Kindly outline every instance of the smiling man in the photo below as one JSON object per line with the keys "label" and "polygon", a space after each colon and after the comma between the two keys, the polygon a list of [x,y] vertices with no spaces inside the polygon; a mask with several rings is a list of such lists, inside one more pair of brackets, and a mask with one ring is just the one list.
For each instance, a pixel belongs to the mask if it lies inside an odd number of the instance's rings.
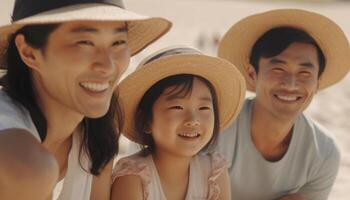
{"label": "smiling man", "polygon": [[317,91],[337,82],[345,76],[349,69],[348,59],[350,55],[348,42],[344,34],[336,24],[327,18],[318,14],[302,10],[282,9],[255,15],[245,18],[236,24],[224,35],[219,47],[219,56],[228,60],[235,64],[246,78],[248,89],[257,95],[253,98],[248,98],[237,120],[220,135],[218,148],[230,163],[231,188],[233,199],[246,200],[303,199],[322,200],[327,199],[338,172],[340,157],[339,151],[334,141],[324,129],[303,114]]}
{"label": "smiling man", "polygon": [[0,69],[6,69],[5,76],[1,78],[0,103],[0,199],[14,199],[39,200],[56,198],[63,200],[86,200],[90,199],[107,200],[110,194],[112,165],[114,156],[118,153],[118,138],[123,121],[117,100],[117,86],[119,79],[128,67],[130,58],[167,32],[172,24],[165,19],[144,16],[125,10],[122,0],[16,0],[12,17],[13,22],[0,28]]}

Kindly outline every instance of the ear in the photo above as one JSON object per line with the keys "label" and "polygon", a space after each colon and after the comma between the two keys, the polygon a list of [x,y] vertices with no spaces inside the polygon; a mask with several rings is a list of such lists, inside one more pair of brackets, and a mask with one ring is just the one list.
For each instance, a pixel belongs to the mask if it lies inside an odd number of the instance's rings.
{"label": "ear", "polygon": [[254,91],[256,87],[257,78],[257,74],[255,68],[251,65],[249,65],[248,70],[248,74],[247,81],[249,84],[249,85],[253,86]]}
{"label": "ear", "polygon": [[38,71],[39,62],[39,58],[41,55],[41,53],[39,49],[36,49],[31,46],[27,43],[23,34],[20,34],[16,36],[15,40],[15,44],[22,60],[27,66],[34,70]]}
{"label": "ear", "polygon": [[149,127],[145,127],[144,129],[144,133],[148,134],[152,134],[152,132],[150,128]]}
{"label": "ear", "polygon": [[151,134],[152,133],[151,122],[147,122],[145,126],[143,131],[147,134]]}

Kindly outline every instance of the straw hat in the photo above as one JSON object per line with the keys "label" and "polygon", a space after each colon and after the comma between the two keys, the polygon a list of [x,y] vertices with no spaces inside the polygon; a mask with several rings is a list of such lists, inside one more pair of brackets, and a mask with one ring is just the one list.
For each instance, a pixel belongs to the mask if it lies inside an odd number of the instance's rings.
{"label": "straw hat", "polygon": [[240,110],[244,100],[246,88],[244,78],[236,67],[227,61],[219,58],[204,55],[197,50],[183,46],[177,46],[160,50],[144,60],[135,71],[123,80],[119,85],[119,94],[120,102],[124,110],[125,116],[125,121],[123,134],[131,140],[140,143],[135,136],[136,132],[134,122],[134,118],[136,111],[138,105],[143,96],[150,87],[159,81],[170,76],[180,74],[191,74],[200,76],[209,81],[213,86],[217,95],[221,130],[231,123],[236,117]]}
{"label": "straw hat", "polygon": [[[248,76],[247,69],[249,68],[250,64],[249,60],[252,48],[256,41],[265,33],[273,28],[282,27],[290,27],[302,30],[309,34],[317,43],[321,49],[326,59],[325,69],[320,78],[320,89],[325,88],[339,81],[347,74],[349,67],[350,50],[348,41],[344,33],[337,24],[326,17],[319,14],[303,10],[295,9],[278,9],[250,16],[243,19],[231,27],[222,39],[219,45],[218,55],[236,65],[245,77],[247,80]],[[252,91],[254,90],[253,86],[247,81],[247,88]]]}
{"label": "straw hat", "polygon": [[8,45],[8,36],[20,29],[25,25],[40,24],[61,23],[80,20],[107,21],[126,21],[128,25],[128,44],[132,55],[136,54],[150,44],[166,33],[171,27],[171,22],[163,18],[151,17],[141,15],[125,10],[122,0],[44,0],[16,0],[12,18],[13,22],[9,24],[0,27],[0,66],[4,68],[2,59]]}

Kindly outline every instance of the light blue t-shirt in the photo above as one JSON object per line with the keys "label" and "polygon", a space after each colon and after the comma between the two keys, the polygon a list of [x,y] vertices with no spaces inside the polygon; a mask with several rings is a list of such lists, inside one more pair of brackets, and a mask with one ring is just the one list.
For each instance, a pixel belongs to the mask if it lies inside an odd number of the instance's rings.
{"label": "light blue t-shirt", "polygon": [[306,199],[319,200],[323,200],[327,199],[332,186],[335,180],[338,171],[340,159],[340,153],[335,143],[329,136],[325,134],[325,130],[302,114],[299,116],[294,125],[292,137],[289,147],[282,159],[276,162],[267,161],[256,148],[251,138],[250,130],[251,112],[253,100],[247,99],[243,108],[236,121],[220,134],[217,147],[219,151],[229,162],[229,169],[231,184],[232,199],[239,200],[268,200],[277,199],[286,195],[298,192],[302,194]]}

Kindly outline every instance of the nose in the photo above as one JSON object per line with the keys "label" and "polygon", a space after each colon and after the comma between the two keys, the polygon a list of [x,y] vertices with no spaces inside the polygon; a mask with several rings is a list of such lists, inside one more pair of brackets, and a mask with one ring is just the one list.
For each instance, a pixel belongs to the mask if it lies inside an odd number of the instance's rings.
{"label": "nose", "polygon": [[200,122],[195,112],[191,112],[187,114],[189,115],[187,118],[185,122],[185,126],[189,127],[198,126],[200,125]]}
{"label": "nose", "polygon": [[116,71],[118,69],[115,62],[115,59],[113,59],[113,54],[109,51],[105,49],[100,49],[96,54],[96,59],[93,65],[93,70],[100,73],[105,75],[109,75],[115,73],[115,69]]}
{"label": "nose", "polygon": [[291,75],[287,75],[284,79],[282,83],[282,85],[285,89],[294,90],[292,89],[297,89],[299,85],[298,82],[297,78],[293,75],[289,74]]}

